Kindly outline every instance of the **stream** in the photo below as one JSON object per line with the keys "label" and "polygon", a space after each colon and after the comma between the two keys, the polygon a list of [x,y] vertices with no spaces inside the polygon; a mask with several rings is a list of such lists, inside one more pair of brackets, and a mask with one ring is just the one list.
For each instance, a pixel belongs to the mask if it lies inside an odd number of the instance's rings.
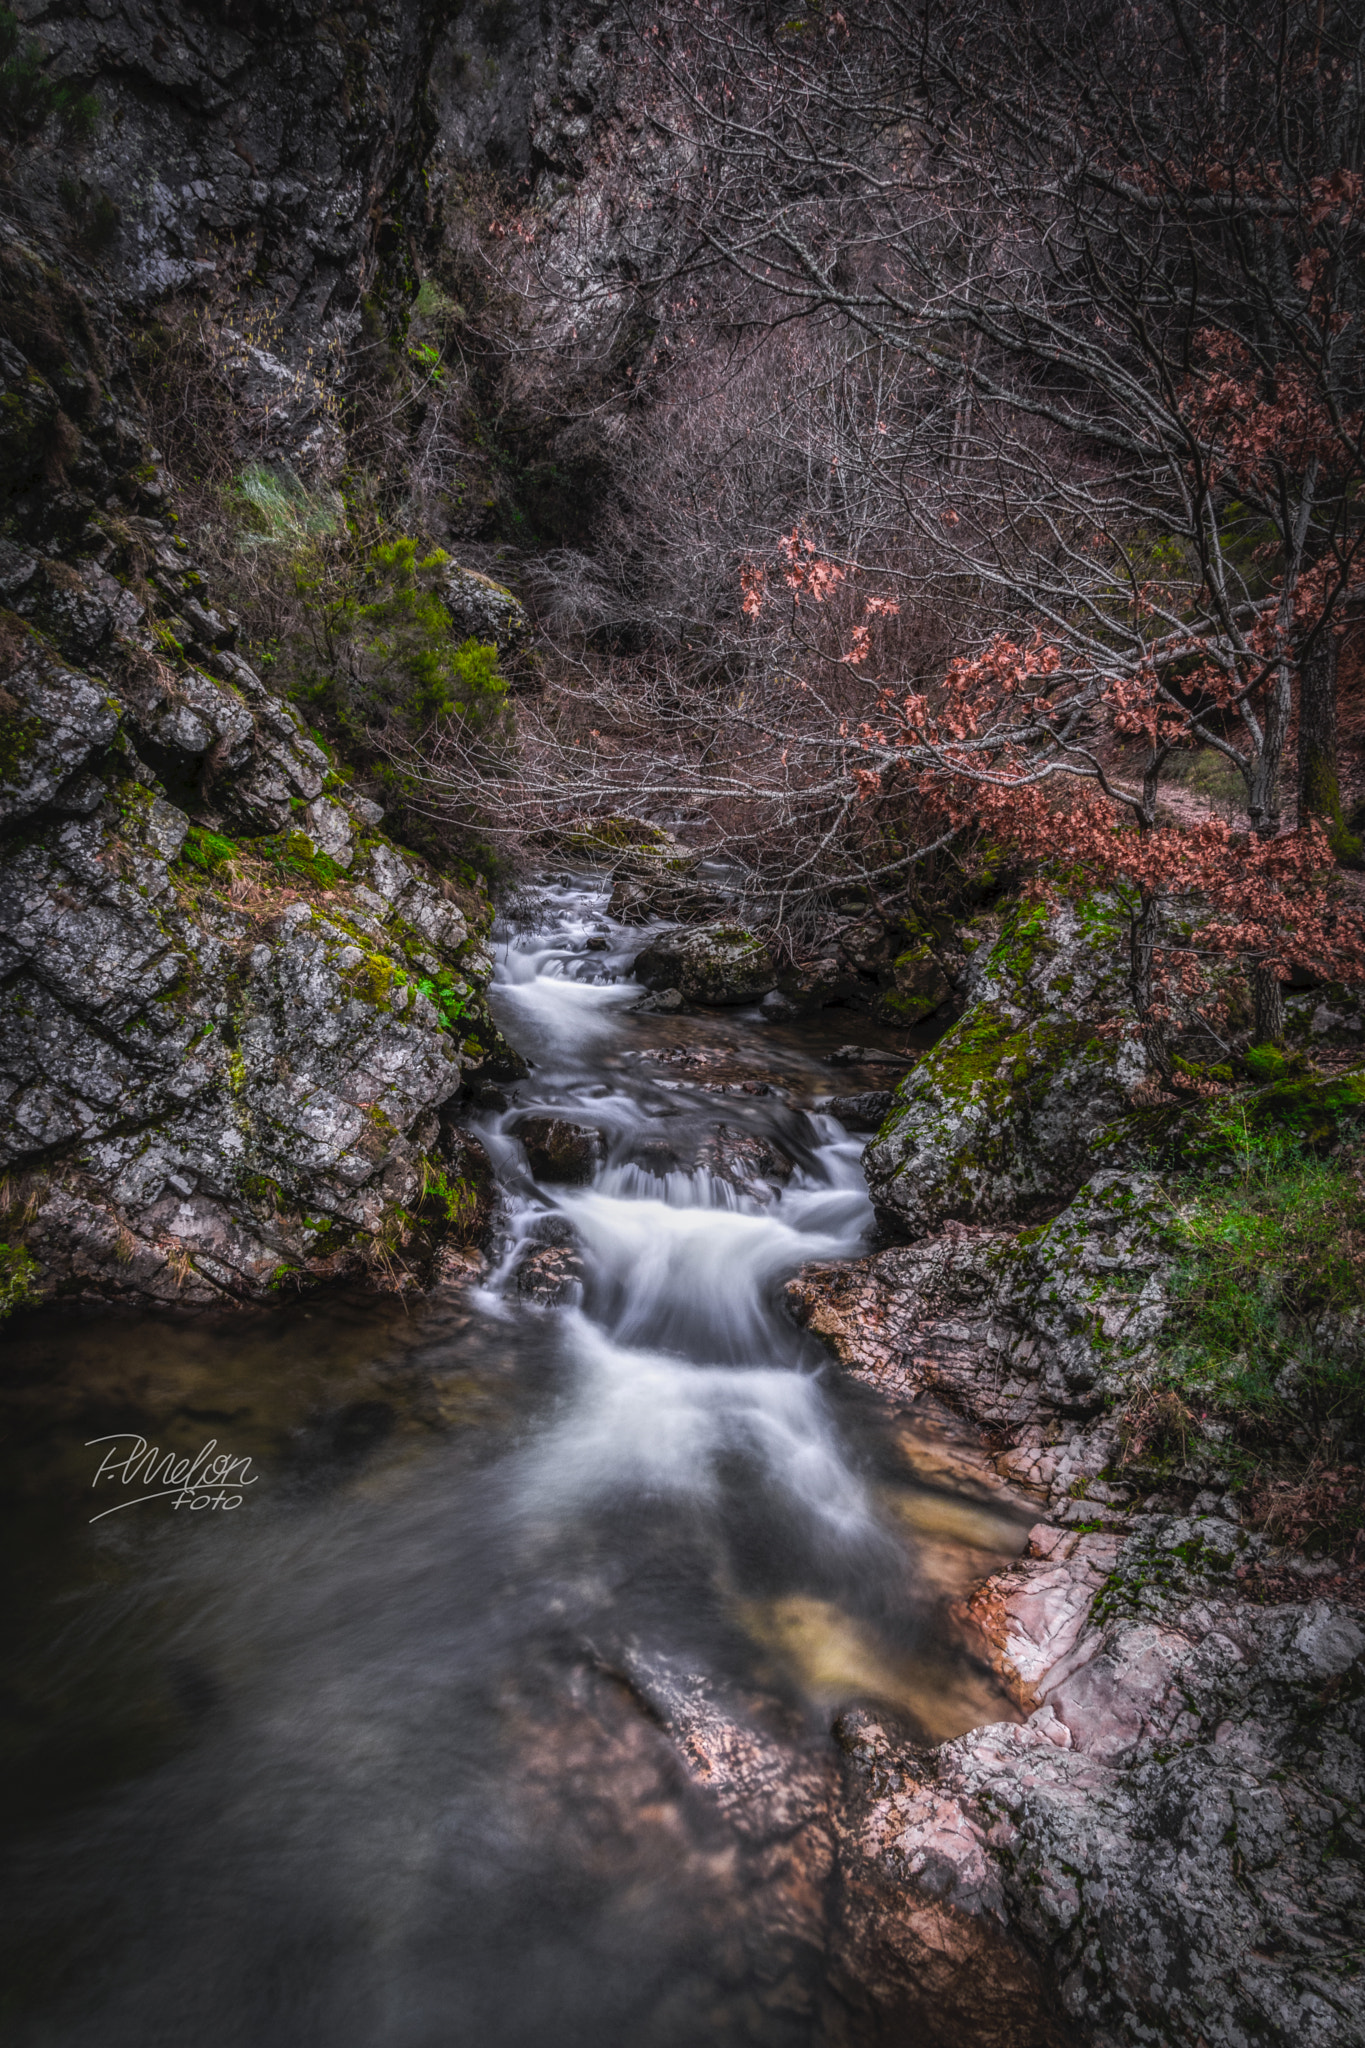
{"label": "stream", "polygon": [[[1022,1549],[1028,1514],[999,1491],[973,1433],[924,1401],[896,1411],[840,1376],[782,1306],[782,1284],[806,1261],[856,1258],[874,1241],[861,1148],[820,1099],[886,1083],[886,1070],[836,1069],[822,1055],[876,1030],[846,1011],[785,1027],[752,1010],[637,1016],[629,965],[649,935],[613,924],[593,877],[541,884],[530,919],[499,933],[495,1013],[531,1075],[470,1115],[503,1189],[498,1239],[480,1274],[418,1302],[335,1295],[202,1325],[96,1317],[39,1324],[10,1343],[3,1385],[7,1675],[0,1704],[8,1846],[0,1898],[5,2036],[17,2048],[533,2048],[846,2043],[871,2039],[829,1974],[828,1916],[839,1711],[869,1702],[910,1740],[941,1741],[985,1720],[1018,1718],[976,1653],[960,1604],[973,1585]],[[138,1433],[179,1455],[206,1443],[252,1464],[237,1506],[197,1513],[92,1487],[102,1439]],[[537,1183],[516,1128],[536,1112],[599,1132],[601,1157],[582,1185]]]}

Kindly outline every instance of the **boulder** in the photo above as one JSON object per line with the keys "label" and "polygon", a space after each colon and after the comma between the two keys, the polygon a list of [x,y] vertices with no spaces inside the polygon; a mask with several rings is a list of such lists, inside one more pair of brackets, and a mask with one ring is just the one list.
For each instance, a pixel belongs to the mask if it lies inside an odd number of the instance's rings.
{"label": "boulder", "polygon": [[740,926],[716,923],[662,934],[636,959],[634,976],[652,991],[675,986],[686,1000],[714,1006],[731,1006],[757,1002],[777,985],[777,971],[762,941]]}
{"label": "boulder", "polygon": [[447,572],[442,595],[455,631],[464,637],[496,645],[500,658],[515,655],[527,648],[532,637],[531,621],[523,606],[510,590],[471,568],[456,565]]}
{"label": "boulder", "polygon": [[1100,1162],[1093,1147],[1101,1131],[1127,1111],[1147,1068],[1127,992],[1124,920],[1114,904],[1093,898],[1077,906],[1022,906],[1010,917],[985,961],[973,962],[974,997],[962,1018],[924,1057],[900,1088],[891,1121],[866,1154],[869,1189],[884,1223],[913,1239],[951,1219],[1017,1223],[1068,1200]]}
{"label": "boulder", "polygon": [[831,1098],[818,1105],[828,1113],[834,1116],[851,1131],[878,1131],[896,1102],[894,1092],[890,1090],[870,1090],[857,1094]]}
{"label": "boulder", "polygon": [[601,1133],[590,1127],[547,1115],[534,1115],[519,1118],[512,1131],[524,1146],[530,1170],[535,1180],[555,1184],[578,1184],[590,1181],[606,1155]]}
{"label": "boulder", "polygon": [[875,1006],[876,1013],[886,1022],[910,1026],[922,1022],[951,997],[952,987],[943,965],[926,940],[899,954],[892,965],[894,987],[880,995]]}

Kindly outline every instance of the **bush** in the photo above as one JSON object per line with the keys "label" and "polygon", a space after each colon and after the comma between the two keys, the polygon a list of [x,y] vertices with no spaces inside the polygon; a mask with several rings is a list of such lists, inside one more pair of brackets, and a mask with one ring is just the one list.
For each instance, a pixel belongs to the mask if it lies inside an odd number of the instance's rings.
{"label": "bush", "polygon": [[506,683],[499,670],[496,646],[467,638],[457,641],[441,590],[450,558],[439,548],[421,555],[414,538],[400,536],[373,542],[353,567],[318,549],[308,550],[296,563],[295,583],[318,660],[301,681],[299,694],[333,715],[346,736],[357,739],[393,722],[410,734],[440,719],[457,719],[468,725],[491,727],[506,722]]}

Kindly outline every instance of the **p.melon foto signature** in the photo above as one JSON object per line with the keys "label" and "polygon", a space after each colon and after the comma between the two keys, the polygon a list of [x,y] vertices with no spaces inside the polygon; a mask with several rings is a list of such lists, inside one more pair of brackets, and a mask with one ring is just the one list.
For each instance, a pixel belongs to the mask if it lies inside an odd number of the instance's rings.
{"label": "p.melon foto signature", "polygon": [[217,1439],[210,1439],[194,1457],[162,1451],[137,1433],[125,1432],[86,1441],[86,1447],[114,1446],[104,1453],[91,1487],[96,1488],[103,1482],[125,1489],[140,1488],[89,1518],[91,1523],[125,1508],[158,1498],[171,1498],[175,1509],[230,1511],[241,1506],[245,1489],[256,1484],[259,1476],[250,1473],[251,1457],[239,1458],[217,1450]]}

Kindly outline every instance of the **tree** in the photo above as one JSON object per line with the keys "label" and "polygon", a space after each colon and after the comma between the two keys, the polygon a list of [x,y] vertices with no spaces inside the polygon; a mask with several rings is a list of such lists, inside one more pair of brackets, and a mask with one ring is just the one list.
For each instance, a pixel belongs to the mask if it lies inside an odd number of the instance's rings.
{"label": "tree", "polygon": [[[1328,639],[1361,573],[1365,344],[1361,329],[1363,26],[1353,9],[1150,0],[1128,10],[1050,0],[1016,6],[874,3],[779,30],[735,22],[729,10],[678,10],[667,65],[705,167],[689,195],[693,268],[721,265],[768,301],[768,318],[838,319],[917,366],[940,393],[871,454],[898,477],[907,522],[951,534],[947,570],[999,608],[1016,637],[1038,625],[1102,687],[1120,678],[1180,715],[1183,730],[1236,765],[1255,832],[1278,829],[1295,679],[1308,670],[1318,695],[1332,690]],[[1332,813],[1336,766],[1321,750],[1329,719],[1302,722],[1316,764],[1300,778],[1305,812]]]}

